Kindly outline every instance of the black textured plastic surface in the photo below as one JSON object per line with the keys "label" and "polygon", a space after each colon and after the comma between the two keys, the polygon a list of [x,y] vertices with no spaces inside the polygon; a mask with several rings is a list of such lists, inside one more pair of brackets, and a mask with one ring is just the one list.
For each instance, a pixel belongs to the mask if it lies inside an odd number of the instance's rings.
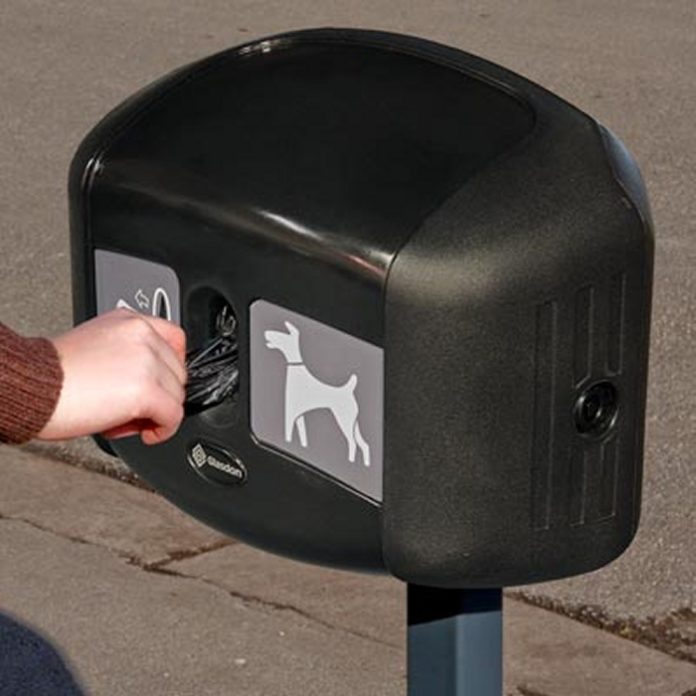
{"label": "black textured plastic surface", "polygon": [[[619,186],[596,123],[562,105],[549,104],[533,139],[498,168],[490,168],[462,189],[434,214],[402,250],[391,269],[386,295],[386,410],[398,428],[386,428],[386,460],[399,463],[385,470],[384,556],[392,573],[411,582],[455,587],[517,584],[581,573],[604,565],[623,551],[635,533],[639,510],[652,262],[652,236],[633,203]],[[606,379],[616,386],[619,402],[616,423],[600,437],[584,437],[576,428],[573,411],[577,398],[589,384]]]}
{"label": "black textured plastic surface", "polygon": [[[410,37],[354,30],[313,30],[253,42],[182,69],[138,94],[108,116],[85,140],[73,163],[70,186],[76,322],[95,314],[93,250],[100,247],[164,263],[177,271],[182,291],[182,320],[193,346],[208,338],[211,297],[229,301],[239,321],[239,399],[187,417],[175,439],[149,449],[134,439],[110,443],[115,452],[176,504],[217,528],[267,549],[306,560],[362,570],[386,569],[409,582],[454,587],[515,584],[581,572],[608,562],[628,544],[636,528],[639,506],[652,253],[649,214],[639,174],[624,147],[586,115],[516,75],[465,53]],[[381,507],[312,468],[257,443],[249,428],[248,307],[257,297],[277,303],[385,348],[385,498]],[[249,476],[244,486],[224,487],[205,482],[186,462],[186,451],[198,438],[217,445],[241,459]],[[609,379],[617,389],[617,421],[597,439],[576,431],[573,410],[580,393],[594,382]]]}

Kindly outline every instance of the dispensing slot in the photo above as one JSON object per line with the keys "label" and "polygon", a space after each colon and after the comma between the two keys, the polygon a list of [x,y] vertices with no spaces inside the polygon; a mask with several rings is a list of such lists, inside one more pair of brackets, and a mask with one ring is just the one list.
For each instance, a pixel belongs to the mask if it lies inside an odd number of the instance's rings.
{"label": "dispensing slot", "polygon": [[192,324],[189,339],[194,346],[188,351],[186,362],[188,377],[186,388],[186,410],[188,414],[198,413],[218,405],[227,400],[233,400],[239,388],[239,367],[238,324],[236,315],[230,303],[221,294],[208,290],[198,292],[193,304],[195,320]]}

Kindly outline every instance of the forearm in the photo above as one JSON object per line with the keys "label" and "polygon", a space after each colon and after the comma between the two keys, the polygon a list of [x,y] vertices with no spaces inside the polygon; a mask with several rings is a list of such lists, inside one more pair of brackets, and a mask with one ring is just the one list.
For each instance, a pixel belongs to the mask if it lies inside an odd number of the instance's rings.
{"label": "forearm", "polygon": [[17,444],[29,440],[41,431],[53,413],[59,398],[63,381],[63,374],[58,354],[52,342],[44,338],[25,338],[18,335],[0,323],[0,442]]}

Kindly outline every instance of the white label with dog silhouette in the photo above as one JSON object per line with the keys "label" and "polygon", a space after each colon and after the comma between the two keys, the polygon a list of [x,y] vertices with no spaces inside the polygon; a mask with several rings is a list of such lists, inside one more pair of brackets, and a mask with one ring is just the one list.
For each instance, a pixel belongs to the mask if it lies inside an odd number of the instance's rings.
{"label": "white label with dog silhouette", "polygon": [[263,300],[257,300],[250,307],[251,411],[252,430],[259,440],[306,462],[375,500],[382,501],[383,353],[381,348],[305,316]]}

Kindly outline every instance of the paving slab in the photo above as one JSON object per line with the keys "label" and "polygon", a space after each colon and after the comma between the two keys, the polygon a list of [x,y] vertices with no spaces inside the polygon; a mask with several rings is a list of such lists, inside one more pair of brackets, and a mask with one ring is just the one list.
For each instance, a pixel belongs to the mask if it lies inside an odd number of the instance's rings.
{"label": "paving slab", "polygon": [[[148,564],[141,561],[168,549],[169,540],[189,539],[192,523],[156,494],[4,446],[0,451],[0,468],[3,478],[0,512],[0,649],[24,655],[26,640],[7,629],[8,616],[49,646],[41,654],[57,651],[85,694],[112,696],[141,693],[187,696],[214,694],[332,696],[364,694],[386,696],[405,694],[405,593],[402,584],[386,577],[361,575],[295,563],[239,544],[213,550],[198,549],[191,558]],[[565,696],[635,694],[650,696],[680,696],[696,686],[696,665],[524,603],[505,599],[506,693],[519,695]],[[38,666],[29,659],[24,669],[41,670],[46,658]]]}
{"label": "paving slab", "polygon": [[521,696],[689,696],[689,692],[696,688],[696,665],[675,660],[666,663],[664,654],[635,644],[635,648],[628,648],[629,641],[588,626],[574,622],[555,613],[542,610],[508,600],[505,606],[507,613],[505,626],[506,654],[506,668]]}
{"label": "paving slab", "polygon": [[[0,605],[16,619],[40,631],[65,657],[73,672],[89,694],[173,694],[292,695],[405,694],[403,650],[309,618],[290,608],[245,598],[193,579],[143,572],[104,549],[59,538],[15,521],[0,521],[0,543],[4,549],[3,567],[11,563],[12,572],[0,572]],[[648,696],[679,696],[696,685],[696,667],[549,613],[509,601],[506,605],[506,693],[570,696],[639,693]],[[371,602],[370,585],[364,587],[370,623],[379,624],[392,614],[388,606]]]}
{"label": "paving slab", "polygon": [[262,611],[206,583],[141,570],[106,549],[89,544],[82,544],[36,529],[23,522],[0,520],[0,611],[41,632],[65,657],[72,671],[91,696],[223,696],[353,696],[357,694],[395,696],[403,693],[403,655],[399,650],[340,631],[332,630],[286,611]]}
{"label": "paving slab", "polygon": [[[520,687],[531,694],[567,696],[575,695],[612,696],[623,694],[681,695],[688,688],[696,687],[696,665],[676,661],[663,654],[551,612],[506,597],[504,608],[504,637],[506,648],[506,688],[511,693]],[[168,564],[167,569],[186,577],[203,579],[238,596],[264,604],[290,608],[321,623],[398,647],[403,641],[405,622],[405,585],[390,578],[360,575],[307,565],[274,556],[241,544]]]}
{"label": "paving slab", "polygon": [[20,520],[49,529],[61,536],[104,546],[142,564],[154,564],[233,542],[229,539],[189,517],[161,497],[101,475],[37,456],[15,448],[0,445],[0,517]]}
{"label": "paving slab", "polygon": [[[696,4],[691,0],[590,0],[583,2],[480,0],[433,0],[427,3],[396,3],[386,0],[329,3],[318,0],[264,0],[255,3],[227,0],[175,3],[159,0],[96,3],[85,0],[3,0],[0,10],[0,60],[4,68],[0,88],[0,318],[26,332],[51,334],[70,326],[70,276],[65,185],[69,161],[82,136],[106,111],[149,81],[186,62],[255,37],[294,28],[327,25],[359,26],[414,33],[477,53],[533,78],[591,113],[620,135],[637,156],[648,184],[657,230],[656,282],[643,523],[635,545],[619,562],[591,576],[526,589],[536,597],[575,607],[593,606],[611,618],[659,619],[694,608],[696,561],[692,542],[695,530],[696,373],[693,369],[693,341],[696,319],[696,198],[692,192],[696,166],[696,133],[689,115],[696,112]],[[88,439],[57,448],[55,453],[117,472],[125,471],[118,461],[102,455]]]}
{"label": "paving slab", "polygon": [[202,578],[230,592],[262,603],[287,607],[320,622],[400,648],[404,642],[406,593],[404,584],[388,576],[359,574],[325,568],[281,558],[239,543],[234,548],[203,554],[187,560],[167,564],[166,569],[189,577]]}

